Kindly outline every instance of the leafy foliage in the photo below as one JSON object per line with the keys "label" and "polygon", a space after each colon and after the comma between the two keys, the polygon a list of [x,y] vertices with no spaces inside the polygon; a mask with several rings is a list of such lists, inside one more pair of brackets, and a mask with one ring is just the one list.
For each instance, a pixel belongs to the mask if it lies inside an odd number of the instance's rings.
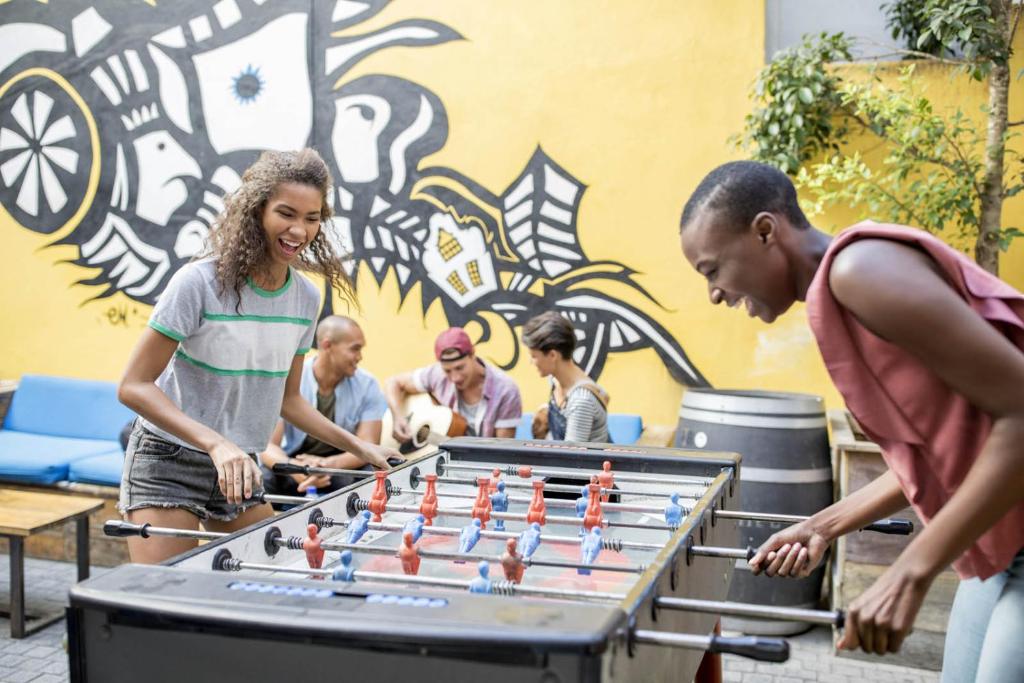
{"label": "leafy foliage", "polygon": [[[916,85],[914,66],[906,67],[894,86],[887,86],[873,74],[864,81],[846,81],[839,87],[840,109],[845,117],[858,123],[862,134],[881,142],[882,159],[869,164],[861,153],[844,144],[839,151],[801,169],[796,179],[798,185],[815,199],[805,207],[812,214],[821,213],[826,207],[837,204],[866,208],[866,215],[948,234],[965,244],[977,237],[981,221],[979,197],[984,169],[984,132],[958,108],[949,113],[939,114]],[[1024,189],[1019,176],[1003,190],[1008,197]],[[1005,230],[1001,242],[1004,250],[1017,232],[1011,228]],[[1019,154],[1008,149],[1007,160],[1019,161]]]}
{"label": "leafy foliage", "polygon": [[823,33],[815,37],[805,37],[800,45],[777,56],[758,76],[751,93],[752,99],[757,103],[752,113],[746,116],[742,145],[756,150],[756,158],[774,165],[791,174],[795,174],[803,163],[826,151],[838,149],[837,142],[845,137],[847,130],[843,120],[834,116],[840,104],[839,78],[824,67],[827,63],[851,59],[850,49],[851,41],[842,34]]}
{"label": "leafy foliage", "polygon": [[[890,220],[958,236],[963,241],[977,240],[982,230],[982,198],[987,159],[986,129],[958,107],[938,112],[919,87],[913,65],[906,67],[893,85],[887,86],[874,71],[836,69],[831,63],[850,60],[851,39],[839,33],[805,37],[801,44],[780,54],[761,71],[751,92],[754,108],[736,140],[753,158],[774,165],[795,177],[798,186],[814,199],[806,207],[812,215],[837,204],[864,208],[865,217]],[[897,0],[885,6],[894,37],[912,40],[912,55],[960,66],[974,80],[985,80],[995,65],[1009,60],[1009,34],[999,27],[1008,17],[1004,0]],[[1004,174],[1003,197],[1011,197],[1023,189],[1019,168]],[[1013,238],[1024,234],[1017,229],[1000,226],[998,245],[1005,250]],[[1021,162],[1019,153],[1006,149],[1005,166]],[[871,149],[866,156],[857,149]]]}

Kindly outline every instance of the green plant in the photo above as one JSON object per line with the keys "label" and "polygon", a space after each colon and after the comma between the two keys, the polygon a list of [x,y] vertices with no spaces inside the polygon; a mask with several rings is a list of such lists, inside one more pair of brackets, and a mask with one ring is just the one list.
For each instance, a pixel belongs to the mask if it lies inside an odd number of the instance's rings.
{"label": "green plant", "polygon": [[[812,211],[838,203],[865,208],[870,217],[910,223],[935,232],[952,231],[973,244],[976,261],[990,272],[998,273],[998,256],[1021,231],[1002,225],[1002,200],[1020,191],[1019,155],[1006,149],[1009,128],[1024,123],[1007,121],[1010,48],[1022,7],[1006,0],[905,0],[887,5],[892,34],[915,41],[903,54],[940,63],[988,84],[988,104],[983,109],[986,126],[980,127],[959,107],[939,112],[915,85],[912,68],[903,72],[895,87],[887,87],[870,72],[865,79],[847,78],[829,64],[837,60],[850,61],[850,39],[842,34],[824,34],[806,39],[798,46],[779,55],[760,72],[752,92],[755,105],[738,140],[754,158],[772,164],[795,176],[799,185],[813,195]],[[855,134],[857,143],[869,135],[881,149],[880,161],[870,163],[849,144]],[[1019,164],[1011,180],[1004,179],[1004,167],[1009,161]]]}

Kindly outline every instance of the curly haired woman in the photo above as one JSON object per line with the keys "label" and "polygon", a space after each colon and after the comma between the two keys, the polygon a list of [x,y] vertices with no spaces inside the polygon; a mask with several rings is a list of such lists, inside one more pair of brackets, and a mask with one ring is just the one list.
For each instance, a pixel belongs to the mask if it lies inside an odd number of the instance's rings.
{"label": "curly haired woman", "polygon": [[[207,258],[184,265],[170,280],[132,354],[119,387],[119,399],[139,414],[127,447],[118,507],[130,522],[195,530],[201,521],[208,530],[232,532],[272,515],[271,507],[251,497],[262,481],[256,454],[264,448],[278,416],[378,468],[388,468],[388,457],[401,458],[395,451],[362,441],[319,414],[298,392],[304,354],[310,349],[319,307],[319,288],[294,272],[298,269],[322,275],[341,296],[352,297],[351,285],[322,228],[332,216],[326,195],[333,182],[327,167],[316,151],[306,149],[296,152],[266,152],[243,174],[241,187],[225,199],[225,210],[212,230]],[[196,542],[188,538],[128,539],[131,557],[134,562],[156,563],[192,548]]]}

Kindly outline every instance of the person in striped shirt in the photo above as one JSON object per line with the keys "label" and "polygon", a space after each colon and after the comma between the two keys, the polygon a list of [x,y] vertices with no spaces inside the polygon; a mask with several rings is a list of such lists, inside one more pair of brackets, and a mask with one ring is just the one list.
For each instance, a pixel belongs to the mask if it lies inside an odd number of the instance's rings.
{"label": "person in striped shirt", "polygon": [[[295,152],[265,152],[244,174],[239,189],[225,198],[225,209],[210,233],[208,255],[179,269],[166,286],[131,357],[119,386],[119,399],[139,415],[127,445],[118,508],[129,522],[195,530],[201,522],[208,530],[232,532],[272,515],[271,507],[251,497],[260,488],[261,472],[255,455],[264,449],[279,416],[311,435],[380,468],[388,468],[388,458],[402,459],[396,451],[360,440],[318,412],[299,392],[304,358],[312,343],[319,306],[319,288],[296,271],[316,272],[343,296],[352,297],[351,285],[324,229],[332,214],[326,195],[333,182],[326,164],[314,150],[306,149]],[[128,539],[133,562],[156,563],[192,548],[196,541],[179,538]]]}
{"label": "person in striped shirt", "polygon": [[[536,425],[542,418],[535,420],[535,438],[545,436],[536,432],[546,431],[547,438],[577,442],[610,442],[607,424],[607,408],[609,397],[606,391],[592,380],[573,360],[576,338],[574,327],[567,319],[552,310],[532,318],[523,326],[522,343],[529,349],[531,361],[541,376],[550,378],[551,392],[546,408],[547,426],[546,430]],[[543,408],[537,414],[544,414]]]}

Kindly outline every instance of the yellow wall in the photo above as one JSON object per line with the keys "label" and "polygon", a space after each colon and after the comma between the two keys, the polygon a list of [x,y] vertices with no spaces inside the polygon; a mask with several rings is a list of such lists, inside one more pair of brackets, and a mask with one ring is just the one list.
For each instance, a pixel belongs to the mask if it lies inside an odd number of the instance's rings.
{"label": "yellow wall", "polygon": [[[440,97],[450,118],[448,144],[426,162],[455,168],[489,188],[506,188],[539,143],[549,155],[587,185],[578,221],[582,243],[591,259],[619,259],[641,273],[637,280],[667,308],[644,307],[677,338],[695,364],[715,386],[802,391],[825,395],[831,407],[838,405],[799,306],[770,327],[739,312],[708,304],[703,281],[682,261],[675,231],[682,203],[702,176],[715,165],[740,156],[725,140],[740,129],[749,107],[748,87],[763,63],[764,12],[760,4],[742,0],[637,2],[521,0],[454,0],[428,4],[399,0],[359,29],[366,30],[425,13],[460,32],[467,39],[425,49],[394,49],[371,56],[345,78],[374,73],[395,74],[426,86]],[[44,248],[49,239],[20,228],[4,213],[0,225],[7,262],[0,270],[0,377],[31,372],[115,380],[150,310],[121,296],[90,301],[100,290],[72,284],[90,273],[59,261],[75,256],[71,247]],[[433,336],[446,325],[438,304],[423,316],[416,291],[401,307],[393,276],[380,289],[365,271],[359,279],[361,313],[369,344],[363,365],[379,377],[430,362]],[[614,412],[640,412],[648,423],[674,423],[681,392],[652,351],[611,355],[600,380],[612,395]],[[522,388],[527,410],[544,400],[545,386],[525,361],[511,372]],[[926,73],[931,92],[948,92],[951,98],[981,97],[980,88],[953,86],[943,73]],[[1003,262],[1003,276],[1016,287],[1024,286],[1024,248],[1018,246]],[[485,357],[508,359],[512,342],[499,336],[479,349]],[[847,224],[860,217],[836,211],[817,221],[824,229]],[[1024,226],[1020,199],[1008,204],[1006,224]],[[1011,116],[1023,112],[1016,81]]]}

